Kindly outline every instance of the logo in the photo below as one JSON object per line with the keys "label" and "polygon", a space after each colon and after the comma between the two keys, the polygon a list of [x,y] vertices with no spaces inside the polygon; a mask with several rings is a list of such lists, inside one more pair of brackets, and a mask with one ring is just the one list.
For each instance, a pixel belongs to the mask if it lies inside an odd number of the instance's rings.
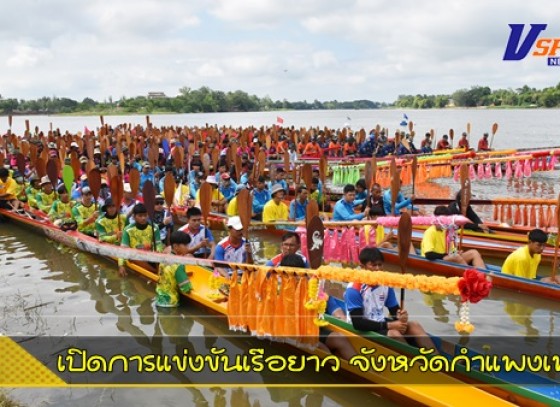
{"label": "logo", "polygon": [[532,56],[537,57],[548,57],[548,66],[560,66],[560,56],[557,56],[557,53],[560,49],[560,38],[553,38],[543,37],[539,38],[540,34],[547,28],[547,24],[530,24],[530,28],[524,39],[521,38],[526,24],[509,24],[511,31],[506,47],[503,59],[505,61],[516,61],[523,60],[533,48]]}
{"label": "logo", "polygon": [[323,245],[323,237],[322,237],[320,232],[319,231],[315,231],[312,236],[312,247],[308,250],[312,251],[319,250]]}

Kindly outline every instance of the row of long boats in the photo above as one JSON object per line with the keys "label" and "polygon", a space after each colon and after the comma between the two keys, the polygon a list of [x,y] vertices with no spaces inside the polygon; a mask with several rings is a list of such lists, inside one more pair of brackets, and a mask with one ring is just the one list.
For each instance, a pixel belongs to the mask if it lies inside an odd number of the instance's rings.
{"label": "row of long boats", "polygon": [[[557,404],[560,400],[558,383],[550,379],[525,371],[510,374],[504,371],[490,374],[457,366],[453,373],[443,373],[423,372],[417,367],[406,372],[377,371],[373,368],[363,371],[358,364],[341,361],[341,367],[362,381],[386,385],[380,392],[396,400],[428,405],[471,405],[478,402],[499,405],[515,404],[537,406]],[[208,295],[212,290],[209,286],[209,277],[212,272],[212,264],[201,260],[141,251],[100,243],[95,239],[75,231],[64,232],[50,224],[45,218],[35,218],[0,209],[0,215],[64,245],[83,251],[110,258],[128,258],[128,267],[143,276],[157,282],[158,274],[145,266],[145,262],[186,263],[194,290],[188,295],[189,301],[194,302],[205,308],[223,315],[228,313],[227,302],[211,300]],[[348,337],[358,354],[360,348],[375,349],[376,355],[393,356],[404,355],[409,359],[420,355],[417,349],[374,333],[357,332],[346,322],[327,317],[330,323],[329,328]],[[485,270],[492,278],[495,286],[556,298],[560,298],[560,287],[500,274],[498,270]],[[410,255],[409,266],[446,275],[461,275],[465,268],[443,262],[429,262],[419,256]],[[397,253],[385,251],[386,261],[398,262]],[[452,356],[460,353],[460,347],[454,344],[448,352]],[[327,356],[320,349],[306,350],[322,357]],[[438,383],[437,387],[402,383]],[[475,386],[460,386],[460,396],[456,386],[467,383]]]}

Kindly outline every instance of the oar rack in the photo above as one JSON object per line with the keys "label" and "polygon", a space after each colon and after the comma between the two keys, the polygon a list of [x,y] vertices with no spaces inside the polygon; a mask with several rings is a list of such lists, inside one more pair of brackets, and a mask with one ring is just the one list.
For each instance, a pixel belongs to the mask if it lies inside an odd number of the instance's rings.
{"label": "oar rack", "polygon": [[532,199],[522,200],[507,199],[499,200],[492,200],[493,208],[493,220],[514,225],[536,227],[546,230],[552,228],[558,228],[556,212],[558,209],[558,201],[553,199],[547,200],[536,200]]}

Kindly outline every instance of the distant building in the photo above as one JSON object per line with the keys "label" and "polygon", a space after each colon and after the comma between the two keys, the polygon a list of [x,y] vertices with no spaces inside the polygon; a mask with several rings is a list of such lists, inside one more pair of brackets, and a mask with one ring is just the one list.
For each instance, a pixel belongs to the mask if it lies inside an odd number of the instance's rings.
{"label": "distant building", "polygon": [[167,97],[164,92],[149,92],[147,98],[150,99],[162,99],[167,98]]}

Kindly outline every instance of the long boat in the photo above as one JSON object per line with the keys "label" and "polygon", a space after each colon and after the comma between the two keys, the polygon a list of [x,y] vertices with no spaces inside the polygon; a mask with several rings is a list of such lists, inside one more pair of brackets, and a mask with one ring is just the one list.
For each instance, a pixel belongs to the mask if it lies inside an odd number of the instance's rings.
{"label": "long boat", "polygon": [[[511,402],[519,405],[536,406],[543,406],[558,402],[555,382],[542,378],[537,385],[520,385],[524,383],[533,383],[522,371],[516,378],[518,384],[510,383],[506,376],[497,375],[489,376],[476,371],[468,372],[462,369],[455,373],[458,379],[442,373],[422,373],[416,370],[407,372],[405,377],[403,372],[398,373],[385,371],[375,373],[373,370],[363,371],[343,360],[340,367],[368,382],[388,385],[379,390],[396,400],[428,405],[471,405],[478,402],[488,405],[507,405]],[[0,215],[10,219],[52,239],[74,248],[105,256],[119,247],[101,243],[93,238],[74,231],[64,232],[41,219],[34,219],[5,210],[0,210]],[[374,333],[356,332],[348,323],[327,317],[330,323],[329,327],[349,338],[356,351],[362,348],[375,349],[376,354],[386,356],[403,354],[412,357],[420,353],[417,349]],[[208,295],[212,291],[207,284],[213,269],[191,263],[187,269],[194,289],[188,296],[189,299],[206,308],[223,315],[227,315],[227,303],[212,301]],[[127,262],[129,268],[153,281],[159,280],[157,274],[143,266],[134,262]],[[417,375],[421,383],[437,383],[442,385],[408,385],[399,383],[412,383],[411,375]],[[143,256],[152,255],[152,260],[163,259],[164,255],[144,252]],[[484,391],[476,387],[460,385],[465,382],[483,386]],[[129,251],[140,252],[133,249],[122,248],[117,254]],[[315,348],[314,353],[324,357],[326,354]],[[461,399],[457,398],[459,389]]]}

